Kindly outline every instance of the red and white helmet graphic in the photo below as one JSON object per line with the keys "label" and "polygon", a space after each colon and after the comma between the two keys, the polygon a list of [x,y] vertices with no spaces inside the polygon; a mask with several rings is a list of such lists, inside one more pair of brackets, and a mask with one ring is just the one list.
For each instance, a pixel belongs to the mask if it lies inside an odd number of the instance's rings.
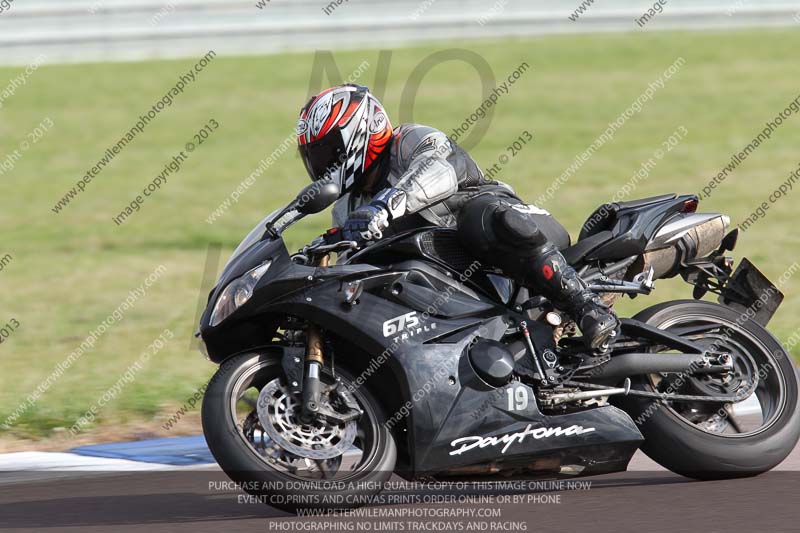
{"label": "red and white helmet graphic", "polygon": [[298,147],[307,171],[312,180],[331,179],[339,184],[342,193],[359,184],[363,176],[372,168],[388,145],[392,135],[392,127],[383,107],[365,86],[347,84],[327,89],[311,99],[301,110],[297,128]]}

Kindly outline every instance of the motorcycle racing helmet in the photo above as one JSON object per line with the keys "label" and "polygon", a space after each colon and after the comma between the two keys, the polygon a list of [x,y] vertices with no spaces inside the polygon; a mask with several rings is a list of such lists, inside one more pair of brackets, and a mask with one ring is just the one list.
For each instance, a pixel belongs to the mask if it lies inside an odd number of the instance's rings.
{"label": "motorcycle racing helmet", "polygon": [[297,128],[298,148],[305,167],[312,181],[330,179],[339,185],[342,194],[354,188],[358,189],[363,186],[364,176],[379,164],[392,136],[392,127],[381,103],[371,94],[365,85],[345,84],[330,88],[311,98],[301,110]]}

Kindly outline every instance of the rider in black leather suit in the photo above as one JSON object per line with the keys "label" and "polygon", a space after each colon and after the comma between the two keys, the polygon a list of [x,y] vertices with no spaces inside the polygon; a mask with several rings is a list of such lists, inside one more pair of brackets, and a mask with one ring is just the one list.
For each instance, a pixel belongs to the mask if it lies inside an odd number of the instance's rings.
{"label": "rider in black leather suit", "polygon": [[423,225],[456,226],[462,243],[471,254],[484,263],[497,267],[545,297],[574,318],[591,348],[603,347],[616,334],[619,324],[615,314],[590,290],[558,250],[570,244],[567,232],[547,211],[525,203],[517,197],[511,187],[501,182],[486,179],[474,160],[442,132],[427,126],[407,123],[393,129],[381,104],[364,86],[348,84],[329,89],[312,98],[302,109],[298,125],[298,143],[301,156],[312,179],[334,179],[343,193],[332,209],[334,225],[342,228],[345,238],[363,243],[379,239],[389,233]]}

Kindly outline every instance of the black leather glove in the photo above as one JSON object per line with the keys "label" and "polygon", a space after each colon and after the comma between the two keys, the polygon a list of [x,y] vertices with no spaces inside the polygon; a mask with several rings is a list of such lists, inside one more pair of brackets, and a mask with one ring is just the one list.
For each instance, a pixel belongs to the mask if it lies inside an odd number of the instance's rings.
{"label": "black leather glove", "polygon": [[393,188],[382,190],[375,196],[371,202],[357,209],[350,214],[342,229],[344,239],[355,241],[362,245],[367,242],[378,240],[383,237],[383,232],[389,225],[391,221],[405,213],[406,201],[405,192]]}

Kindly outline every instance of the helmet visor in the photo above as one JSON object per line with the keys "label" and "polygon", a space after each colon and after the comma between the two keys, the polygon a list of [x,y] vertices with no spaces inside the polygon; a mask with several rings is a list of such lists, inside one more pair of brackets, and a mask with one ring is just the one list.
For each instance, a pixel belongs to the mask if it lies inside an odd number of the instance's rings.
{"label": "helmet visor", "polygon": [[298,146],[300,154],[306,169],[312,181],[335,178],[340,175],[340,169],[346,161],[347,156],[342,136],[338,131],[327,134],[319,140]]}

